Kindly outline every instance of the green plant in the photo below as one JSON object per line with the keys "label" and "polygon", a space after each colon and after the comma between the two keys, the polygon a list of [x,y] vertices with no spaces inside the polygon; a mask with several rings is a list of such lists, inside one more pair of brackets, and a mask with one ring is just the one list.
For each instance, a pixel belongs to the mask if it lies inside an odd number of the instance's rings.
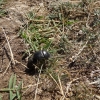
{"label": "green plant", "polygon": [[2,100],[2,95],[0,93],[0,100]]}
{"label": "green plant", "polygon": [[[17,87],[14,86],[16,85],[16,75],[12,75],[9,81],[9,89],[12,89],[12,90],[9,90],[10,100],[13,100],[14,98],[17,98],[18,100],[21,100],[21,88],[22,88],[22,82],[19,83],[19,85]],[[13,90],[13,91],[12,91]]]}
{"label": "green plant", "polygon": [[6,0],[0,0],[0,17],[2,17],[6,15],[7,13],[7,12],[4,8],[3,6],[5,1]]}
{"label": "green plant", "polygon": [[9,86],[10,87],[3,89],[0,90],[2,92],[9,92],[9,100],[15,100],[16,97],[17,100],[21,100],[21,94],[22,84],[22,80],[18,85],[17,87],[16,82],[16,75],[13,74],[10,78],[9,82]]}
{"label": "green plant", "polygon": [[20,35],[25,41],[25,42],[29,44],[29,51],[45,50],[49,51],[51,54],[51,52],[55,52],[57,48],[55,47],[55,43],[53,42],[52,37],[55,37],[56,35],[56,30],[57,30],[53,24],[51,27],[51,24],[52,22],[48,20],[45,22],[45,19],[44,21],[42,16],[39,17],[34,18],[36,17],[34,17],[24,28],[20,30]]}

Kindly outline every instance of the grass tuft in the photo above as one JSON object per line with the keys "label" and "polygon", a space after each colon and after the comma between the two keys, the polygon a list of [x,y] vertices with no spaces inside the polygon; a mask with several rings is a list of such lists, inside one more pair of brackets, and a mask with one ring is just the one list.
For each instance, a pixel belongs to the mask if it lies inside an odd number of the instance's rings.
{"label": "grass tuft", "polygon": [[18,86],[16,86],[16,80],[17,82],[16,77],[16,75],[13,74],[13,76],[12,74],[9,80],[9,87],[4,89],[1,89],[0,91],[3,92],[9,92],[9,100],[15,100],[13,99],[21,100],[21,93],[22,85],[22,81],[20,82]]}

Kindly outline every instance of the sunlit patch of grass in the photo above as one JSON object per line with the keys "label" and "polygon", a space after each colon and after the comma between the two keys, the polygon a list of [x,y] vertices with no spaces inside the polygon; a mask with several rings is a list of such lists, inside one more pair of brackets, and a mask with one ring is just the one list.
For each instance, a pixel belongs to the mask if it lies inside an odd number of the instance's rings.
{"label": "sunlit patch of grass", "polygon": [[[59,42],[61,35],[60,37],[59,27],[60,26],[57,24],[55,25],[58,25],[58,26],[56,26],[53,24],[51,23],[53,23],[52,20],[47,20],[43,18],[45,17],[40,16],[36,16],[32,14],[32,12],[28,14],[28,16],[30,20],[28,24],[21,30],[20,34],[21,36],[26,42],[27,43],[31,46],[30,47],[29,49],[33,51],[42,50],[46,50],[52,52],[56,52],[57,50],[57,46]],[[58,39],[59,37],[59,41]]]}

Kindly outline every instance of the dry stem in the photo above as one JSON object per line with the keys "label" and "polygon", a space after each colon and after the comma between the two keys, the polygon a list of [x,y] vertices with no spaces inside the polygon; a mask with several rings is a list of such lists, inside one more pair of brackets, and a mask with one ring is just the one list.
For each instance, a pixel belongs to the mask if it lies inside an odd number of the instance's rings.
{"label": "dry stem", "polygon": [[34,100],[38,100],[35,98],[37,98],[38,86],[40,82],[40,77],[43,66],[42,64],[41,67],[39,74],[37,81],[36,87]]}
{"label": "dry stem", "polygon": [[3,32],[5,36],[6,40],[7,41],[10,52],[11,56],[11,61],[15,66],[15,62],[14,58],[10,44],[7,38],[7,36],[3,27],[2,28]]}

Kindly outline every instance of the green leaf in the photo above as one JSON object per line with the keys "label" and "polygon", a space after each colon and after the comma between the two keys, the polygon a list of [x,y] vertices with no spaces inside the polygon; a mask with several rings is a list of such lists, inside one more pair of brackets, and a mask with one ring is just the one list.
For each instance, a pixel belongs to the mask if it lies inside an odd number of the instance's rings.
{"label": "green leaf", "polygon": [[47,41],[44,47],[44,49],[49,49],[52,42],[51,41]]}
{"label": "green leaf", "polygon": [[14,98],[16,97],[16,93],[15,95],[11,90],[10,92],[10,100],[14,100]]}
{"label": "green leaf", "polygon": [[22,85],[22,81],[21,81],[17,88],[18,92],[17,90],[17,96],[18,100],[21,100],[21,93]]}
{"label": "green leaf", "polygon": [[0,0],[0,5],[3,4],[3,0]]}
{"label": "green leaf", "polygon": [[2,95],[0,93],[0,100],[2,100]]}
{"label": "green leaf", "polygon": [[16,83],[16,74],[13,79],[13,87],[12,87],[14,90]]}
{"label": "green leaf", "polygon": [[15,89],[6,88],[2,88],[4,89],[0,89],[0,92],[8,92],[12,90],[13,90]]}
{"label": "green leaf", "polygon": [[9,82],[9,89],[13,89],[13,90],[11,90],[9,91],[10,95],[9,93],[10,99],[11,100],[13,100],[16,96],[17,95],[13,93],[13,91],[15,87],[16,81],[16,74],[14,77],[14,74],[12,74],[10,79]]}
{"label": "green leaf", "polygon": [[15,74],[11,75],[9,82],[9,88],[11,89],[13,85],[13,81],[14,75]]}

